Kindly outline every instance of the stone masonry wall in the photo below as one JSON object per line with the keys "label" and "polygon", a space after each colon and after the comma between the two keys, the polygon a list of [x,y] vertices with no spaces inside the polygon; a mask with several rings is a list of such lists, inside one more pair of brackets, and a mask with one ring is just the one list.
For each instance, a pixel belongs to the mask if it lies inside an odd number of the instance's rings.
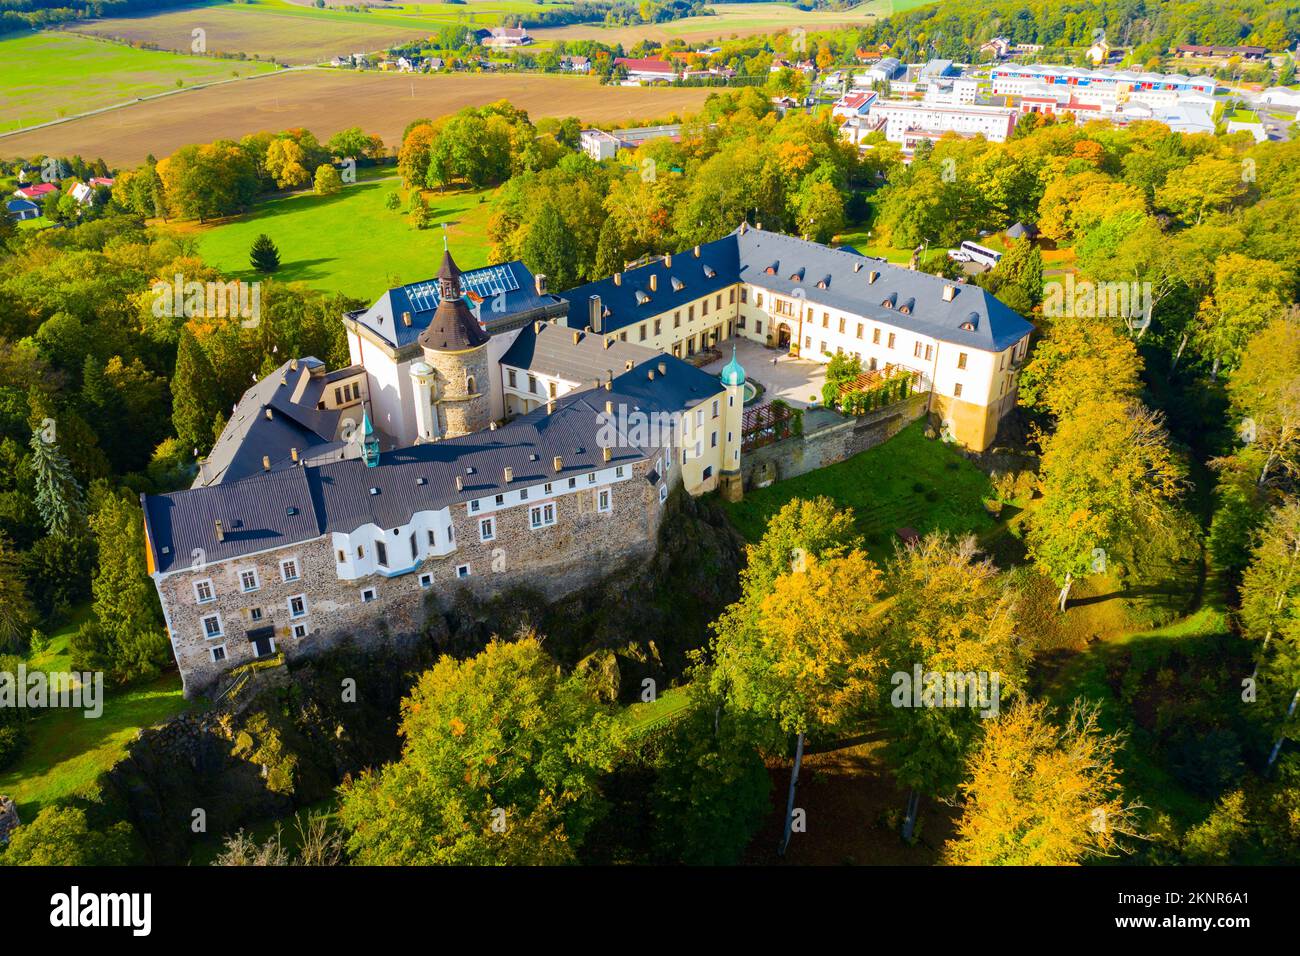
{"label": "stone masonry wall", "polygon": [[[484,429],[488,426],[490,415],[490,388],[488,355],[487,346],[463,352],[441,352],[429,349],[425,351],[425,359],[436,371],[437,389],[435,405],[441,416],[445,437],[456,437]],[[467,392],[467,375],[474,378],[474,395]]]}
{"label": "stone masonry wall", "polygon": [[[424,559],[414,571],[394,577],[373,574],[354,580],[339,580],[330,535],[261,554],[170,574],[157,580],[171,630],[173,648],[188,697],[205,690],[224,672],[256,658],[247,630],[273,625],[276,649],[289,657],[313,653],[350,634],[361,645],[382,639],[385,633],[398,637],[420,633],[430,612],[449,603],[462,587],[482,597],[523,583],[544,593],[550,601],[567,595],[629,561],[648,557],[653,552],[662,512],[656,487],[646,480],[650,462],[633,464],[631,479],[600,487],[611,490],[611,511],[596,511],[596,490],[579,488],[576,492],[534,502],[551,501],[556,505],[556,524],[532,530],[527,505],[495,512],[495,540],[480,542],[477,516],[468,515],[463,505],[452,505],[456,550],[444,557]],[[221,614],[223,637],[205,639],[202,618],[213,613]],[[210,578],[216,600],[198,605],[193,582]],[[256,568],[261,586],[254,592],[241,591],[240,571]],[[279,562],[291,558],[298,563],[299,579],[283,581]],[[289,599],[305,594],[306,616],[290,618]],[[224,644],[226,659],[214,663],[210,650]],[[295,639],[291,627],[306,622],[309,633]],[[375,601],[362,602],[363,589],[375,589]],[[470,576],[458,579],[455,569],[469,564]],[[262,621],[253,622],[249,609],[262,608]],[[419,577],[432,573],[432,585],[422,588]]]}
{"label": "stone masonry wall", "polygon": [[902,402],[851,420],[743,453],[741,467],[744,488],[764,487],[775,481],[792,478],[846,459],[886,441],[908,424],[924,416],[929,393],[917,393]]}

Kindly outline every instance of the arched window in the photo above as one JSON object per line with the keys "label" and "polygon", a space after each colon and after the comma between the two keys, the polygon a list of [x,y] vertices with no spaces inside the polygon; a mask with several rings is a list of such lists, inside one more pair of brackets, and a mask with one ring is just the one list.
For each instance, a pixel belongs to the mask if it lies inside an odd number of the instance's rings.
{"label": "arched window", "polygon": [[468,395],[472,395],[476,394],[476,383],[473,375],[466,375],[466,391]]}

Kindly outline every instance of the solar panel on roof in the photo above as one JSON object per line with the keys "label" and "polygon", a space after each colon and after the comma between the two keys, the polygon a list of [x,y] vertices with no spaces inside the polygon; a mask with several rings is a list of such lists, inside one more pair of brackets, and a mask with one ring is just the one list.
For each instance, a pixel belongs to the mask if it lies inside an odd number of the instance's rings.
{"label": "solar panel on roof", "polygon": [[[463,290],[472,292],[484,299],[503,293],[513,292],[521,287],[510,265],[498,264],[462,273],[461,282]],[[439,286],[436,279],[405,286],[405,292],[418,312],[436,310],[440,300]]]}

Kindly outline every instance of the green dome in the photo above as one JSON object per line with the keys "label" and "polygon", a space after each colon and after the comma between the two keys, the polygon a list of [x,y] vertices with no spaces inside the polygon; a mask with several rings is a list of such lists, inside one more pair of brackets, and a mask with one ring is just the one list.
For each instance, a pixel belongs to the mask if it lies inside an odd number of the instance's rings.
{"label": "green dome", "polygon": [[736,349],[733,344],[733,355],[731,360],[721,371],[720,376],[722,383],[726,386],[740,386],[744,384],[745,380],[745,371],[736,359]]}

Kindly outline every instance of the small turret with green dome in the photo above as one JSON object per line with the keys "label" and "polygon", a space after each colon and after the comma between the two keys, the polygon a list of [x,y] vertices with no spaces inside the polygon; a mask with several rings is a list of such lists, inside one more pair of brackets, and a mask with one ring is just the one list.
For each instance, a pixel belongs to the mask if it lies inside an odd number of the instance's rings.
{"label": "small turret with green dome", "polygon": [[736,348],[733,344],[733,355],[731,360],[722,370],[720,374],[721,382],[726,386],[742,386],[745,381],[745,372],[743,368],[739,363],[736,356]]}
{"label": "small turret with green dome", "polygon": [[367,409],[363,413],[362,433],[363,437],[362,441],[363,459],[366,467],[375,467],[379,464],[380,448],[380,442],[374,431]]}

